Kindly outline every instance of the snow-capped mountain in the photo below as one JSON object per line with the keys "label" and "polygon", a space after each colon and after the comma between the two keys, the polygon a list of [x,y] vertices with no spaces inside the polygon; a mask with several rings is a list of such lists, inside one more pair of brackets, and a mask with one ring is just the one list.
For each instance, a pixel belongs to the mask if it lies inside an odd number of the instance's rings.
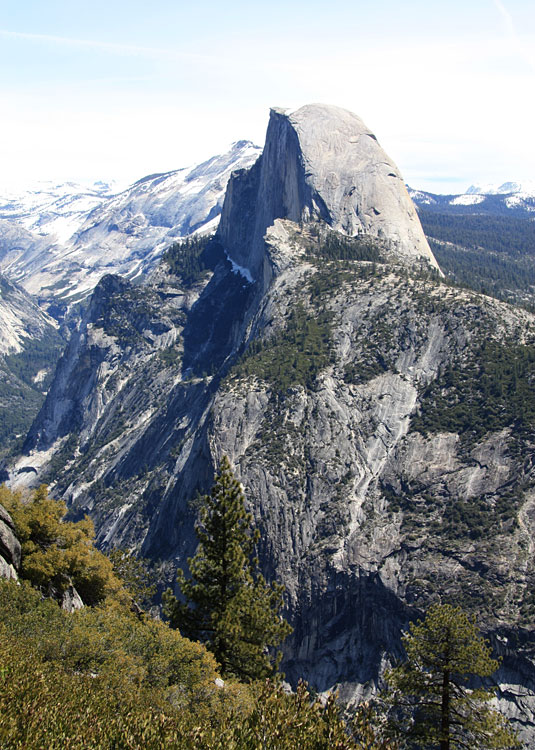
{"label": "snow-capped mountain", "polygon": [[477,184],[472,185],[467,189],[466,194],[491,195],[503,195],[522,194],[526,196],[535,197],[535,181],[530,180],[524,182],[508,181],[500,185],[492,184]]}
{"label": "snow-capped mountain", "polygon": [[68,183],[41,191],[28,191],[20,196],[5,196],[0,199],[0,270],[31,293],[43,299],[69,304],[85,297],[106,273],[116,273],[131,279],[145,274],[154,267],[163,250],[179,238],[193,233],[212,231],[217,225],[228,179],[234,170],[250,166],[258,157],[262,150],[247,141],[238,141],[228,151],[193,167],[147,176],[116,195],[112,195],[113,185],[98,183],[84,192],[79,185]]}
{"label": "snow-capped mountain", "polygon": [[87,185],[74,182],[56,183],[49,181],[42,181],[22,191],[0,187],[0,219],[14,222],[32,232],[47,236],[54,235],[58,243],[66,242],[85,219],[88,213],[120,190],[121,186],[117,183],[100,181]]}
{"label": "snow-capped mountain", "polygon": [[447,210],[465,210],[471,212],[497,214],[507,214],[512,213],[524,215],[532,218],[535,213],[535,182],[506,182],[498,186],[489,184],[475,184],[469,187],[465,193],[457,195],[444,195],[408,188],[410,196],[416,205],[430,209]]}
{"label": "snow-capped mountain", "polygon": [[473,185],[468,188],[465,198],[481,198],[483,201],[485,196],[498,196],[503,197],[503,202],[506,207],[510,209],[518,209],[531,212],[535,212],[535,181],[528,181],[524,182],[506,182],[498,186],[490,184],[484,185]]}

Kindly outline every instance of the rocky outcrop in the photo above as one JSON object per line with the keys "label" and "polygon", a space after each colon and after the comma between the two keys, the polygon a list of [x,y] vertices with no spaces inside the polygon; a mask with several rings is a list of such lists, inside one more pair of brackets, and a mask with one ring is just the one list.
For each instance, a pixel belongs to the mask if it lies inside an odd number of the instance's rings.
{"label": "rocky outcrop", "polygon": [[11,579],[17,579],[21,560],[21,546],[15,535],[14,525],[10,515],[2,505],[0,505],[0,577]]}
{"label": "rocky outcrop", "polygon": [[332,229],[349,236],[364,234],[376,237],[388,243],[396,253],[413,260],[424,259],[434,268],[438,267],[420,225],[419,219],[396,166],[379,145],[376,138],[359,117],[348,111],[332,106],[313,104],[291,113],[272,108],[263,154],[252,168],[235,173],[229,182],[218,232],[222,242],[236,263],[248,268],[257,281],[267,272],[264,236],[276,219],[288,219],[297,223],[323,221]]}
{"label": "rocky outcrop", "polygon": [[[346,700],[370,695],[379,687],[384,666],[401,653],[400,631],[434,601],[452,601],[477,615],[480,627],[504,649],[499,698],[530,741],[535,697],[531,678],[535,672],[534,451],[535,408],[530,397],[535,376],[535,317],[529,312],[441,283],[435,274],[422,274],[422,247],[415,244],[413,256],[393,246],[411,235],[381,237],[375,220],[354,239],[350,197],[325,178],[318,148],[308,143],[306,132],[324,133],[323,107],[291,116],[273,113],[265,157],[230,182],[219,239],[234,264],[223,258],[201,280],[188,285],[165,263],[145,289],[110,278],[100,285],[27,443],[27,451],[13,467],[12,479],[47,477],[75,515],[92,514],[101,546],[128,546],[165,562],[169,581],[195,551],[195,494],[209,489],[216,465],[225,453],[236,468],[261,537],[259,553],[266,576],[285,583],[287,612],[295,630],[285,647],[284,670],[292,682],[303,676],[320,692],[338,688]],[[374,139],[361,132],[365,163]],[[336,150],[328,128],[326,154]],[[320,123],[308,122],[316,110]],[[252,284],[244,270],[257,274]],[[302,167],[309,152],[311,169]]]}

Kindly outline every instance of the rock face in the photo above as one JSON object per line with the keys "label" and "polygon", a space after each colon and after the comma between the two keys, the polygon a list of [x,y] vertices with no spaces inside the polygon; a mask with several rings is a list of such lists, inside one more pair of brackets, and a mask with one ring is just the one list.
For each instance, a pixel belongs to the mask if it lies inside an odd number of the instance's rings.
{"label": "rock face", "polygon": [[42,339],[49,334],[51,329],[57,328],[51,318],[39,309],[33,300],[18,286],[0,274],[0,356],[21,353],[27,345],[29,340],[37,340]]}
{"label": "rock face", "polygon": [[253,168],[233,175],[227,191],[219,229],[221,240],[231,256],[238,264],[249,268],[255,278],[260,278],[265,268],[266,256],[263,239],[267,229],[278,219],[288,219],[296,223],[324,221],[330,228],[349,236],[360,234],[371,235],[387,242],[398,253],[413,259],[422,258],[438,269],[398,169],[381,148],[376,139],[360,118],[348,111],[332,106],[313,104],[288,114],[284,110],[272,109],[263,154]]}
{"label": "rock face", "polygon": [[[239,172],[230,182],[218,239],[194,258],[179,254],[165,261],[145,289],[113,277],[102,280],[58,370],[47,400],[11,473],[13,483],[47,479],[75,514],[91,513],[101,546],[127,545],[168,563],[169,577],[194,553],[195,493],[207,491],[223,453],[233,462],[262,537],[259,551],[265,575],[283,581],[293,634],[286,645],[283,669],[292,682],[302,676],[321,692],[337,687],[347,700],[374,693],[386,663],[401,654],[400,631],[433,601],[451,601],[476,614],[480,625],[504,658],[497,678],[499,706],[515,720],[528,744],[533,738],[535,710],[535,566],[535,472],[534,449],[535,315],[486,297],[444,285],[435,274],[425,276],[419,259],[426,249],[416,243],[411,257],[408,228],[380,236],[372,211],[367,231],[356,234],[350,206],[365,206],[365,198],[340,191],[324,170],[346,174],[346,148],[340,148],[340,165],[333,157],[337,141],[325,124],[334,110],[312,107],[290,116],[273,112],[265,153],[248,172]],[[389,205],[380,185],[400,182],[379,170],[378,185],[363,191],[377,191],[378,206]],[[319,161],[321,151],[304,132],[326,133],[329,157]],[[362,131],[363,163],[376,142]],[[191,277],[183,270],[197,264],[201,271]],[[381,226],[395,225],[383,211]]]}
{"label": "rock face", "polygon": [[61,600],[60,605],[63,610],[68,612],[72,612],[83,608],[84,604],[79,594],[74,586],[70,585],[63,593]]}
{"label": "rock face", "polygon": [[18,579],[17,572],[20,566],[21,558],[21,547],[19,542],[14,533],[14,525],[10,516],[4,507],[0,504],[0,577],[11,579]]}

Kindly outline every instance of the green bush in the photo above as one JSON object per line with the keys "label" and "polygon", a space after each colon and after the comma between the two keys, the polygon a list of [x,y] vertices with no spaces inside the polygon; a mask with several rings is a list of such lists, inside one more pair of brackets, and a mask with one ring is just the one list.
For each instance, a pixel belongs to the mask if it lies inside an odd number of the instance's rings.
{"label": "green bush", "polygon": [[48,497],[46,485],[42,485],[25,500],[20,492],[12,492],[4,486],[0,486],[0,502],[12,516],[22,549],[21,576],[46,593],[52,588],[60,594],[72,583],[86,604],[95,604],[121,589],[121,583],[114,573],[112,563],[93,546],[94,530],[92,521],[87,517],[83,520],[75,523],[62,520],[67,510],[65,504]]}
{"label": "green bush", "polygon": [[[365,709],[360,711],[349,725],[342,717],[334,696],[324,704],[312,697],[304,683],[292,694],[286,693],[278,682],[257,683],[246,687],[232,682],[219,689],[215,686],[213,662],[200,645],[191,643],[161,623],[151,623],[152,636],[139,632],[150,624],[125,613],[85,610],[72,615],[62,612],[52,601],[44,601],[25,583],[21,588],[11,582],[0,582],[0,746],[4,750],[27,748],[107,750],[114,748],[157,750],[167,748],[209,750],[254,750],[262,748],[285,750],[394,750],[395,746],[381,739]],[[164,631],[175,654],[163,657],[158,648]],[[165,668],[165,680],[159,671],[153,680],[156,665],[173,665],[172,669]],[[82,654],[93,656],[84,660]]]}

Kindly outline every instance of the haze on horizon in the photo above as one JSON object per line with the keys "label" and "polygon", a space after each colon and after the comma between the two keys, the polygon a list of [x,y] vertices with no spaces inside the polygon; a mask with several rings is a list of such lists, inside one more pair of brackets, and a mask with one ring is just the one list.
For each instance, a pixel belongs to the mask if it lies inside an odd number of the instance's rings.
{"label": "haze on horizon", "polygon": [[431,4],[418,0],[402,3],[384,0],[364,5],[348,0],[247,3],[237,0],[224,3],[202,0],[196,5],[174,0],[95,2],[79,7],[62,0],[5,1],[0,10],[0,52],[3,74],[0,85],[2,186],[22,185],[39,180],[117,180],[125,185],[153,172],[167,171],[198,162],[226,149],[233,140],[248,139],[262,146],[270,106],[296,108],[311,101],[335,104],[357,113],[373,131],[412,187],[444,193],[461,193],[472,183],[535,180],[535,101],[535,5],[529,0],[478,0]]}

